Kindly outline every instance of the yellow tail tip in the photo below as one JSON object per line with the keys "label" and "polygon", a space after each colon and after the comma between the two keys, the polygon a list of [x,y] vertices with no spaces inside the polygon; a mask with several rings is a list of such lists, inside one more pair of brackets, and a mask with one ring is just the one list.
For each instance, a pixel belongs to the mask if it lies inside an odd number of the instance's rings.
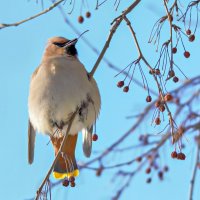
{"label": "yellow tail tip", "polygon": [[55,172],[54,170],[53,175],[53,177],[56,179],[63,179],[67,177],[68,178],[71,176],[77,177],[79,174],[79,170],[77,169],[73,171],[68,173],[63,173]]}

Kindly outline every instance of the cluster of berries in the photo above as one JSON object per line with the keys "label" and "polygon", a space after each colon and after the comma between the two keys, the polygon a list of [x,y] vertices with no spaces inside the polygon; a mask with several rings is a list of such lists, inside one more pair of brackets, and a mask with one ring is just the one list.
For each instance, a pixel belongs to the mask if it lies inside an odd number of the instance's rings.
{"label": "cluster of berries", "polygon": [[[84,18],[81,14],[78,18],[78,21],[81,25],[84,21]],[[91,13],[89,11],[85,13],[85,17],[88,18],[92,17],[91,16]]]}

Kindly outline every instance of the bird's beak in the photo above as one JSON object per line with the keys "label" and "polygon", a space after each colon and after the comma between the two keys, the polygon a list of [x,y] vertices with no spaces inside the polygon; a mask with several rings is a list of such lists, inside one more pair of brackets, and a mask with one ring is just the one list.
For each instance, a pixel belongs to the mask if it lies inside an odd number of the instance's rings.
{"label": "bird's beak", "polygon": [[68,41],[64,47],[68,47],[76,44],[78,40],[76,37],[75,39],[69,41],[69,43]]}

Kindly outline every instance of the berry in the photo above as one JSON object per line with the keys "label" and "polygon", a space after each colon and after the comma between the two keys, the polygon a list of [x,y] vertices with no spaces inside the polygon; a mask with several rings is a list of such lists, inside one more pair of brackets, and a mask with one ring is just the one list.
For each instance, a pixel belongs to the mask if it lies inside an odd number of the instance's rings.
{"label": "berry", "polygon": [[141,162],[142,161],[142,157],[140,156],[141,157],[137,157],[136,160],[137,162]]}
{"label": "berry", "polygon": [[127,93],[129,90],[129,86],[126,86],[122,89],[124,90],[122,91]]}
{"label": "berry", "polygon": [[178,155],[176,151],[173,151],[171,154],[172,159],[173,158],[177,158],[177,154]]}
{"label": "berry", "polygon": [[177,48],[175,47],[173,48],[172,49],[172,53],[175,54],[177,52]]}
{"label": "berry", "polygon": [[175,83],[179,81],[179,78],[175,76],[174,78],[173,76],[173,80]]}
{"label": "berry", "polygon": [[195,40],[195,34],[194,36],[193,34],[189,36],[189,41],[192,42]]}
{"label": "berry", "polygon": [[175,74],[174,70],[170,70],[168,74],[171,78],[172,77],[176,75]]}
{"label": "berry", "polygon": [[92,140],[95,141],[99,140],[98,139],[98,135],[97,134],[93,134],[92,136]]}
{"label": "berry", "polygon": [[151,75],[155,73],[155,70],[153,69],[152,68],[149,72]]}
{"label": "berry", "polygon": [[85,18],[90,18],[91,17],[91,13],[89,12],[90,11],[86,12],[85,16],[87,17]]}
{"label": "berry", "polygon": [[189,51],[185,51],[184,54],[185,57],[188,58],[190,57],[190,52]]}
{"label": "berry", "polygon": [[124,86],[124,81],[120,81],[117,83],[117,87],[121,88],[122,87]]}
{"label": "berry", "polygon": [[78,22],[81,23],[85,22],[84,21],[84,20],[83,16],[79,16],[78,18]]}
{"label": "berry", "polygon": [[147,174],[151,173],[151,168],[150,167],[146,169],[145,172]]}
{"label": "berry", "polygon": [[64,187],[68,187],[69,183],[69,182],[66,178],[62,183],[62,184]]}
{"label": "berry", "polygon": [[155,70],[156,75],[160,75],[160,70],[158,69]]}
{"label": "berry", "polygon": [[162,180],[163,180],[163,172],[161,171],[159,171],[158,174],[159,179]]}
{"label": "berry", "polygon": [[69,178],[69,182],[74,182],[75,180],[74,176],[70,176]]}
{"label": "berry", "polygon": [[159,117],[158,116],[155,120],[155,124],[158,125],[160,125],[161,121]]}
{"label": "berry", "polygon": [[191,30],[189,28],[187,31],[186,29],[186,34],[189,35],[191,34]]}
{"label": "berry", "polygon": [[168,172],[169,171],[169,167],[168,166],[164,166],[164,169],[163,167],[164,172]]}
{"label": "berry", "polygon": [[150,95],[146,97],[146,102],[151,102],[152,101],[152,97]]}
{"label": "berry", "polygon": [[98,170],[97,168],[96,175],[97,176],[101,176],[103,169],[101,166]]}
{"label": "berry", "polygon": [[159,100],[155,102],[155,107],[158,108],[161,104],[161,102]]}
{"label": "berry", "polygon": [[75,182],[70,182],[70,186],[73,187],[75,187],[76,183],[75,185]]}
{"label": "berry", "polygon": [[186,157],[184,153],[178,153],[177,155],[177,159],[181,160],[185,160]]}
{"label": "berry", "polygon": [[171,101],[173,98],[173,96],[169,93],[165,95],[164,100],[167,101]]}
{"label": "berry", "polygon": [[150,178],[149,177],[146,181],[146,183],[151,183],[152,179]]}
{"label": "berry", "polygon": [[165,106],[164,105],[160,105],[159,108],[160,111],[163,112],[165,111]]}

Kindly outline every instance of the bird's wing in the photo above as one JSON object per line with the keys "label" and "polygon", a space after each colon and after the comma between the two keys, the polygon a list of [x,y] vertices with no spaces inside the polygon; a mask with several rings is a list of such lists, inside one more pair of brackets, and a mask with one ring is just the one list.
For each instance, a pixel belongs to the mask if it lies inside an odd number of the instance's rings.
{"label": "bird's wing", "polygon": [[90,157],[92,149],[92,138],[93,126],[92,126],[88,128],[84,128],[82,131],[83,137],[83,150],[84,154],[86,157]]}
{"label": "bird's wing", "polygon": [[36,133],[29,119],[28,124],[28,160],[29,164],[32,164],[34,159],[34,153],[35,139]]}

